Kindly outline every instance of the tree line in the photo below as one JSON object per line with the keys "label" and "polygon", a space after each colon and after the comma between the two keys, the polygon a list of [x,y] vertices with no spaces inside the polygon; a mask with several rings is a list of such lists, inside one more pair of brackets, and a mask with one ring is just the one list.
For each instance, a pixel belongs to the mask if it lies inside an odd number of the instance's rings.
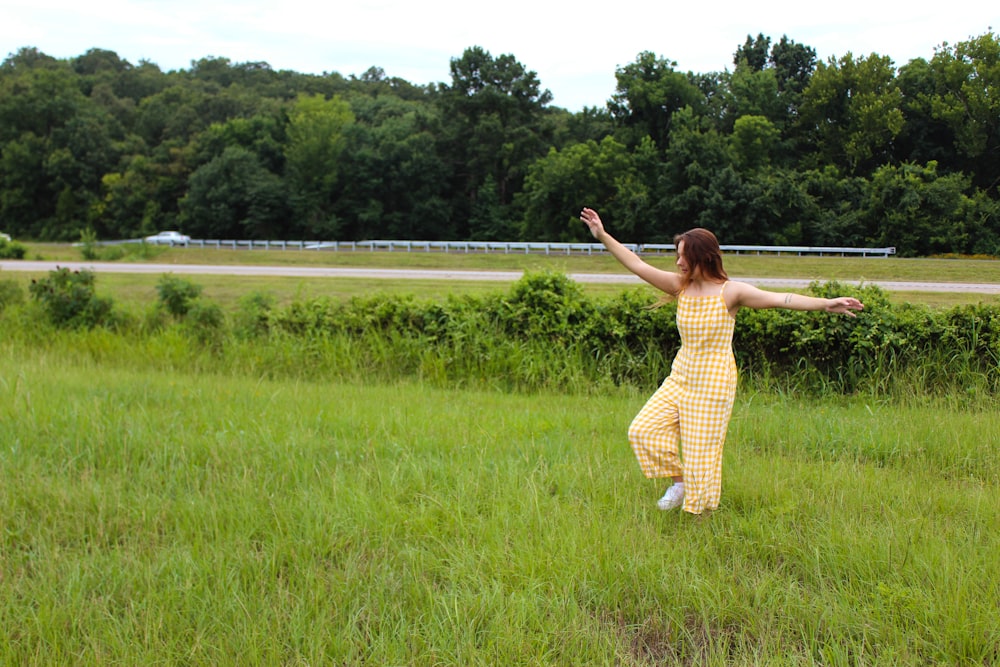
{"label": "tree line", "polygon": [[171,227],[200,238],[361,240],[365,239],[583,241],[588,234],[576,215],[584,204],[598,208],[618,238],[631,243],[669,242],[675,233],[696,225],[711,228],[723,243],[895,246],[899,255],[962,254],[1000,255],[1000,37],[991,31],[897,66],[887,56],[845,54],[820,62],[814,49],[784,37],[750,36],[733,52],[733,70],[705,73],[681,72],[674,61],[647,51],[616,70],[616,90],[604,106],[573,112],[555,106],[536,75],[510,54],[496,56],[474,46],[450,61],[450,82],[416,85],[373,67],[359,77],[274,70],[265,62],[236,63],[215,56],[192,62],[190,69],[163,71],[149,60],[131,64],[111,51],[95,48],[76,58],[58,59],[26,46],[0,63],[0,229],[22,239],[134,238]]}

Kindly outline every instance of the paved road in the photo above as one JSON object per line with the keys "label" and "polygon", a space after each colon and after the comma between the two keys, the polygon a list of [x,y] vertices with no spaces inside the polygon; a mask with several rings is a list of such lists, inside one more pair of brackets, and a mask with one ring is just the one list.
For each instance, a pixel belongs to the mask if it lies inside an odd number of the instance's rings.
{"label": "paved road", "polygon": [[[516,271],[474,271],[406,269],[348,268],[288,266],[150,264],[83,262],[0,261],[0,271],[21,271],[44,272],[64,267],[74,270],[86,269],[99,273],[161,274],[165,273],[201,275],[322,277],[338,277],[409,280],[415,279],[456,281],[461,280],[509,282],[519,279],[523,273]],[[889,291],[954,292],[989,294],[1000,294],[1000,283],[956,283],[870,280],[865,282]],[[569,278],[582,283],[640,283],[639,279],[629,273],[611,274],[570,273]],[[734,278],[763,287],[794,289],[809,286],[810,280],[780,278]],[[858,281],[843,280],[844,284],[858,284]]]}

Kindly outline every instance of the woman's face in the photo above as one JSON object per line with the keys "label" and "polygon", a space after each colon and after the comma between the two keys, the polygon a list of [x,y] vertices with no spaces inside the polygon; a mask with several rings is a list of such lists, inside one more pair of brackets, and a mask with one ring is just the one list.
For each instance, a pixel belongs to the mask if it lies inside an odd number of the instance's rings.
{"label": "woman's face", "polygon": [[679,271],[683,274],[688,274],[689,268],[684,255],[684,249],[685,243],[682,239],[678,244],[676,250],[677,254],[676,265]]}

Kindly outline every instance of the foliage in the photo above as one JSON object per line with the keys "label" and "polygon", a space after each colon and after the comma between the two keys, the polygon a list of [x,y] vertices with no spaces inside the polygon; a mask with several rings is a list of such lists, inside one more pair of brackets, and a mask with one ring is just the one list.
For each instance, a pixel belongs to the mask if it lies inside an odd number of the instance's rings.
{"label": "foliage", "polygon": [[526,168],[535,160],[544,155],[550,146],[549,127],[543,122],[545,107],[552,99],[551,92],[542,89],[536,73],[528,69],[509,53],[495,57],[480,47],[472,47],[450,62],[451,85],[442,86],[439,104],[442,112],[442,153],[453,168],[451,174],[453,235],[462,238],[481,238],[488,232],[506,236],[515,232],[515,194],[521,191]]}
{"label": "foliage", "polygon": [[1000,184],[1000,173],[997,169],[997,157],[1000,153],[1000,100],[995,92],[1000,82],[1000,41],[995,33],[988,33],[951,46],[945,45],[936,50],[929,66],[935,86],[926,92],[923,100],[929,103],[932,118],[944,123],[954,138],[954,145],[960,157],[959,168],[977,180],[981,186],[995,193]]}
{"label": "foliage", "polygon": [[[397,370],[420,367],[410,354],[436,354],[450,361],[455,378],[480,371],[473,358],[491,359],[519,345],[536,350],[545,361],[542,368],[510,369],[506,381],[516,386],[554,386],[567,365],[579,365],[592,382],[611,381],[615,384],[654,386],[669,372],[669,363],[680,343],[673,321],[675,306],[671,303],[656,309],[640,291],[624,292],[614,299],[598,301],[585,298],[576,284],[559,274],[529,272],[504,295],[424,303],[405,296],[377,295],[338,303],[325,298],[289,304],[286,308],[270,310],[256,322],[271,335],[290,335],[302,341],[316,341],[344,335],[362,342],[380,340],[403,356],[394,362]],[[873,286],[853,287],[834,282],[811,285],[810,292],[817,296],[856,295],[866,306],[856,317],[784,310],[741,310],[733,345],[745,382],[772,381],[817,393],[893,392],[902,390],[949,393],[974,385],[993,395],[1000,390],[1000,312],[987,306],[938,311],[916,306],[893,306],[881,290]]]}
{"label": "foliage", "polygon": [[189,312],[202,290],[201,286],[189,280],[168,274],[164,274],[158,282],[157,287],[160,302],[167,311],[176,318],[183,319]]}
{"label": "foliage", "polygon": [[17,241],[9,241],[0,237],[0,259],[23,259],[27,252],[27,247]]}
{"label": "foliage", "polygon": [[891,160],[891,143],[903,130],[905,120],[901,110],[902,94],[895,82],[895,73],[890,59],[876,54],[857,58],[849,54],[818,65],[803,93],[800,120],[816,148],[815,157],[820,164],[834,164],[849,173],[858,173]]}
{"label": "foliage", "polygon": [[268,238],[280,235],[280,227],[288,218],[291,208],[288,196],[279,177],[268,171],[250,151],[237,146],[226,147],[222,154],[195,170],[190,177],[188,193],[180,200],[180,225],[201,238]]}
{"label": "foliage", "polygon": [[225,317],[221,307],[217,304],[200,299],[196,299],[190,305],[184,316],[184,325],[194,338],[204,345],[218,345],[224,332]]}
{"label": "foliage", "polygon": [[240,339],[251,339],[259,337],[267,332],[268,324],[268,318],[275,305],[274,297],[266,293],[257,291],[244,296],[240,300],[234,323],[234,334]]}
{"label": "foliage", "polygon": [[345,148],[340,157],[338,171],[350,177],[340,179],[335,195],[336,220],[330,221],[341,238],[389,238],[447,240],[452,217],[448,182],[451,170],[440,160],[438,145],[442,121],[437,110],[424,103],[384,96],[359,98],[352,105],[358,121],[344,129]]}
{"label": "foliage", "polygon": [[544,240],[585,242],[591,240],[585,226],[581,225],[578,217],[580,208],[585,205],[601,210],[604,218],[615,227],[617,237],[624,242],[631,242],[640,231],[630,225],[643,219],[637,214],[649,197],[649,183],[654,180],[649,164],[654,161],[655,148],[647,137],[633,153],[612,137],[606,137],[599,143],[593,140],[572,145],[561,151],[550,150],[549,154],[533,163],[527,173],[520,201],[525,209],[522,236]]}
{"label": "foliage", "polygon": [[[644,289],[625,290],[613,297],[587,298],[579,285],[558,272],[529,272],[507,291],[423,301],[411,295],[374,293],[345,300],[320,297],[277,305],[270,295],[257,293],[246,296],[230,319],[218,305],[201,298],[201,286],[167,274],[158,281],[159,304],[140,319],[111,314],[111,300],[94,297],[94,275],[61,269],[30,285],[31,296],[52,323],[68,329],[115,323],[115,331],[131,332],[141,340],[177,332],[218,356],[218,363],[259,364],[258,373],[313,378],[336,372],[359,377],[421,377],[445,385],[486,385],[519,392],[546,389],[589,391],[614,385],[651,390],[667,375],[680,341],[674,321],[675,304],[656,305]],[[858,287],[835,283],[813,283],[809,291],[816,296],[856,295],[866,306],[856,317],[784,310],[741,310],[733,343],[743,384],[811,394],[990,396],[1000,394],[1000,309],[985,305],[944,308],[892,304],[882,291],[871,285]],[[6,308],[20,313],[18,321],[26,322],[39,311],[19,308],[18,285],[8,280],[2,294]],[[227,348],[235,355],[226,362]]]}
{"label": "foliage", "polygon": [[669,143],[673,116],[676,112],[687,107],[697,107],[704,99],[698,89],[683,73],[676,71],[677,62],[658,57],[653,52],[645,51],[639,53],[635,62],[618,68],[615,74],[617,83],[616,91],[608,105],[611,114],[621,122],[626,144],[635,145],[645,136],[651,137],[659,149],[665,149]]}
{"label": "foliage", "polygon": [[885,56],[842,54],[817,63],[815,49],[786,37],[750,36],[735,48],[732,72],[681,72],[670,59],[646,50],[615,70],[616,90],[603,108],[561,110],[534,71],[510,54],[494,55],[474,45],[450,62],[450,81],[417,86],[372,67],[360,77],[275,71],[266,63],[203,57],[186,70],[164,72],[151,62],[129,63],[110,51],[95,48],[76,58],[56,59],[26,46],[0,63],[0,220],[17,238],[70,241],[87,234],[91,244],[83,249],[110,260],[124,252],[100,246],[100,240],[138,238],[162,229],[179,229],[206,238],[359,240],[381,238],[424,240],[586,240],[582,226],[572,223],[582,205],[599,207],[612,233],[632,242],[662,242],[695,225],[709,227],[726,243],[895,246],[899,255],[996,253],[1000,245],[1000,112],[1000,40],[992,30],[898,66]]}
{"label": "foliage", "polygon": [[24,294],[20,285],[17,281],[9,279],[0,279],[0,314],[9,306],[17,305],[24,302]]}
{"label": "foliage", "polygon": [[159,298],[159,308],[152,314],[148,324],[154,329],[160,329],[163,323],[157,320],[158,312],[166,311],[175,321],[180,322],[183,331],[193,339],[206,347],[216,348],[220,345],[225,334],[226,319],[222,309],[218,304],[201,298],[202,286],[189,280],[169,274],[163,274],[156,285]]}
{"label": "foliage", "polygon": [[[323,238],[332,238],[338,236],[336,227],[331,225],[333,210],[331,197],[340,169],[339,158],[345,147],[344,133],[354,121],[354,116],[347,103],[337,97],[328,100],[318,95],[299,95],[289,110],[289,118],[287,130],[288,142],[285,147],[286,174],[290,184],[290,200],[302,227]],[[275,196],[280,196],[280,185],[274,182]]]}
{"label": "foliage", "polygon": [[498,302],[490,317],[504,335],[518,338],[542,340],[558,347],[581,340],[585,336],[584,325],[592,317],[592,304],[585,298],[581,287],[564,275],[552,272],[528,272],[514,284],[506,298]]}
{"label": "foliage", "polygon": [[[886,165],[878,169],[872,177],[868,201],[861,218],[871,243],[876,246],[898,243],[898,254],[906,256],[933,255],[954,247],[972,247],[973,238],[978,230],[975,221],[980,218],[977,204],[966,195],[970,190],[970,179],[962,174],[938,175],[936,162],[931,162],[924,166],[905,164],[898,167]],[[943,226],[940,220],[953,220],[951,225]]]}
{"label": "foliage", "polygon": [[74,271],[64,267],[49,272],[47,277],[31,281],[29,288],[30,296],[41,305],[49,320],[58,327],[71,328],[90,328],[113,323],[112,302],[110,298],[97,296],[95,290],[95,273],[86,270]]}
{"label": "foliage", "polygon": [[81,231],[79,244],[81,256],[84,260],[91,261],[99,259],[99,247],[97,241],[96,234],[92,228],[88,228]]}

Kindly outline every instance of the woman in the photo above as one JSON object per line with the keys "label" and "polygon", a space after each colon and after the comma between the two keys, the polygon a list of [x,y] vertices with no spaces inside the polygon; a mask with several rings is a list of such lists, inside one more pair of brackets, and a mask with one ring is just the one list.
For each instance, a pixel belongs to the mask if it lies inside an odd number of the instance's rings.
{"label": "woman", "polygon": [[778,308],[848,314],[863,308],[861,301],[851,297],[829,299],[764,291],[746,283],[729,280],[723,266],[721,250],[715,235],[698,227],[675,237],[677,273],[652,267],[609,235],[596,211],[585,207],[580,216],[596,240],[602,243],[623,266],[650,285],[677,299],[677,323],[682,342],[673,362],[670,374],[632,421],[627,435],[646,478],[672,478],[673,482],[657,504],[663,511],[679,507],[693,515],[718,508],[721,492],[722,452],[736,390],[737,373],[732,347],[735,318],[740,308]]}

